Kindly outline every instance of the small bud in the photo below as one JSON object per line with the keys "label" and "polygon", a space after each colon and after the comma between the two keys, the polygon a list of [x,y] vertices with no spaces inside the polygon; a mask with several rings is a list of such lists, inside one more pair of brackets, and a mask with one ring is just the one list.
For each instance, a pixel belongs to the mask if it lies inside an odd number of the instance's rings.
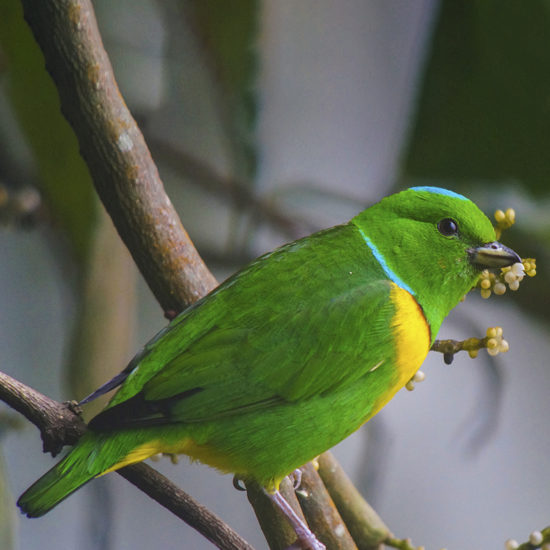
{"label": "small bud", "polygon": [[491,290],[486,289],[482,289],[481,292],[481,297],[485,299],[487,299],[489,298],[491,294]]}
{"label": "small bud", "polygon": [[516,273],[511,270],[504,274],[504,278],[505,282],[509,284],[516,281],[517,277]]}
{"label": "small bud", "polygon": [[508,539],[505,543],[505,550],[515,550],[519,547],[519,543],[514,539]]}
{"label": "small bud", "polygon": [[470,358],[476,358],[478,355],[478,350],[476,349],[471,349],[473,350],[468,350],[468,355],[469,353]]}
{"label": "small bud", "polygon": [[415,373],[415,374],[412,379],[413,382],[418,383],[423,382],[425,379],[425,374],[423,371],[419,370]]}
{"label": "small bud", "polygon": [[533,531],[529,536],[529,541],[532,545],[537,546],[541,544],[543,540],[543,536],[541,532],[539,531]]}
{"label": "small bud", "polygon": [[415,388],[415,384],[413,380],[409,380],[405,386],[405,388],[409,391],[413,391]]}
{"label": "small bud", "polygon": [[503,222],[506,216],[504,212],[501,210],[499,209],[495,211],[494,216],[494,217],[497,222]]}
{"label": "small bud", "polygon": [[517,275],[524,274],[525,270],[526,270],[523,264],[524,263],[517,262],[511,266],[511,271],[515,273]]}
{"label": "small bud", "polygon": [[499,282],[497,282],[494,286],[493,290],[496,295],[503,295],[506,291],[506,287],[503,283]]}

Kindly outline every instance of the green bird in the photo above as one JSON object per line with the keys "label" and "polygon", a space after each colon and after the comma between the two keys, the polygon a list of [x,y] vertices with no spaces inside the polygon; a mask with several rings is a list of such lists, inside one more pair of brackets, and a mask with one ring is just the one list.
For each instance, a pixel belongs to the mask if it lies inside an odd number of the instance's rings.
{"label": "green bird", "polygon": [[[29,488],[17,502],[22,511],[30,517],[40,517],[89,480],[159,453],[183,454],[245,480],[255,480],[288,515],[292,515],[277,489],[284,477],[351,434],[374,415],[408,382],[423,362],[446,315],[476,283],[483,268],[503,267],[522,261],[515,252],[495,241],[494,227],[474,203],[459,194],[436,187],[415,187],[385,198],[347,222],[283,246],[255,260],[185,311],[149,341],[121,373],[86,399],[84,403],[113,388],[121,386],[104,410],[91,420],[86,433],[68,455]],[[294,516],[290,518],[298,533],[313,548],[323,548]]]}

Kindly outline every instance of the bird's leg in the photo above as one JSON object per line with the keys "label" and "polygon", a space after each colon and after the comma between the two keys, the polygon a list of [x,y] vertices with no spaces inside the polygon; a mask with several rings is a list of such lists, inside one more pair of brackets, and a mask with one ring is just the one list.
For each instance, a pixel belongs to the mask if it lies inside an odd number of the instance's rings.
{"label": "bird's leg", "polygon": [[277,491],[270,493],[264,490],[267,495],[275,504],[287,518],[295,531],[298,538],[298,541],[302,549],[317,550],[326,550],[326,546],[318,540],[313,533],[292,508],[280,493]]}

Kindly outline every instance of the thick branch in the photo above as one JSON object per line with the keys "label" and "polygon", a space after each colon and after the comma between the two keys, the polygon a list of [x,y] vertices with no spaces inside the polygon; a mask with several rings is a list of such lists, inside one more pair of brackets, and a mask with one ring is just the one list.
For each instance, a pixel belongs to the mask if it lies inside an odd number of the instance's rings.
{"label": "thick branch", "polygon": [[0,399],[24,416],[39,429],[42,437],[44,452],[50,452],[53,456],[57,455],[64,445],[74,445],[86,429],[86,425],[78,415],[75,408],[72,404],[62,404],[51,399],[5,374],[0,371]]}
{"label": "thick branch", "polygon": [[115,225],[154,294],[165,311],[178,311],[216,286],[216,282],[193,246],[165,192],[157,170],[142,135],[121,96],[99,33],[93,9],[89,0],[23,0],[25,16],[44,54],[47,68],[58,88],[62,110],[77,135],[82,155],[87,163],[99,196],[112,218]]}

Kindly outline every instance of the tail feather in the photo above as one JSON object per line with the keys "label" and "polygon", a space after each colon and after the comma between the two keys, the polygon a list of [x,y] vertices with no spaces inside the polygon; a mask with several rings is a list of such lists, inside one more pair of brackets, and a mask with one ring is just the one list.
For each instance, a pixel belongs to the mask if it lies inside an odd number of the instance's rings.
{"label": "tail feather", "polygon": [[26,491],[22,494],[17,503],[22,512],[29,517],[39,517],[43,515],[95,476],[87,472],[77,472],[74,468],[69,470],[66,474],[61,473],[65,470],[66,463],[71,458],[69,455],[40,478]]}
{"label": "tail feather", "polygon": [[90,445],[81,440],[80,444],[75,447],[69,454],[40,478],[22,494],[17,503],[22,512],[29,517],[40,517],[98,474],[94,468],[83,467]]}
{"label": "tail feather", "polygon": [[40,478],[22,494],[17,503],[22,512],[29,517],[40,517],[46,513],[90,480],[106,472],[123,459],[133,447],[134,441],[130,441],[121,434],[108,437],[88,431],[68,455]]}

